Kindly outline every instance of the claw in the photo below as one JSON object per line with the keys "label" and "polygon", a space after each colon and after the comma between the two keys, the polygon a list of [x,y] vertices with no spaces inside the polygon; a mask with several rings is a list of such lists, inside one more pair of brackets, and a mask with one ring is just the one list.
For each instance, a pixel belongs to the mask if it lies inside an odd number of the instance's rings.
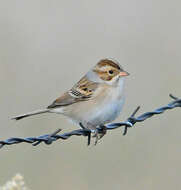
{"label": "claw", "polygon": [[101,125],[100,128],[100,130],[96,129],[95,131],[94,129],[94,133],[93,137],[97,138],[95,140],[95,146],[101,138],[107,133],[107,127],[103,125]]}
{"label": "claw", "polygon": [[[98,141],[107,133],[107,127],[103,125],[99,126],[99,128],[98,130],[95,126],[94,128],[92,127],[93,128],[88,130],[90,130],[90,133],[86,136],[88,136],[88,142],[87,144],[89,147],[91,138],[91,134],[92,132],[93,134],[92,138],[93,137],[95,137],[95,141],[94,145],[97,145]],[[86,129],[82,123],[79,123],[80,127],[84,130]]]}
{"label": "claw", "polygon": [[99,135],[99,139],[100,139],[107,133],[107,129],[105,125],[102,125],[100,126],[101,130],[101,134]]}
{"label": "claw", "polygon": [[98,130],[96,129],[91,131],[95,134],[91,137],[95,137],[95,141],[94,145],[96,145],[99,139],[98,136]]}

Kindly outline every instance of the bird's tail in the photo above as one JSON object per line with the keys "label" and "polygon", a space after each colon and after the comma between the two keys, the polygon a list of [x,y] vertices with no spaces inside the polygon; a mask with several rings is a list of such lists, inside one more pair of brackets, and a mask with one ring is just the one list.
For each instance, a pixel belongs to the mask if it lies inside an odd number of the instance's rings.
{"label": "bird's tail", "polygon": [[49,112],[49,109],[45,109],[41,110],[38,110],[24,114],[16,116],[10,119],[18,120],[23,119],[23,118],[35,115],[44,113]]}

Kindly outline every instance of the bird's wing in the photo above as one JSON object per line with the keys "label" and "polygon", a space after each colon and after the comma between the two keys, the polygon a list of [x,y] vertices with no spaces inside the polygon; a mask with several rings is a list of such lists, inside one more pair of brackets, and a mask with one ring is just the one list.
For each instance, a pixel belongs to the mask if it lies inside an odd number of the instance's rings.
{"label": "bird's wing", "polygon": [[89,80],[85,77],[83,77],[74,87],[67,92],[65,93],[54,101],[48,108],[54,108],[62,106],[66,106],[72,104],[82,101],[85,101],[90,99],[94,97],[95,91],[96,91],[98,87],[98,83],[94,82],[93,82]]}

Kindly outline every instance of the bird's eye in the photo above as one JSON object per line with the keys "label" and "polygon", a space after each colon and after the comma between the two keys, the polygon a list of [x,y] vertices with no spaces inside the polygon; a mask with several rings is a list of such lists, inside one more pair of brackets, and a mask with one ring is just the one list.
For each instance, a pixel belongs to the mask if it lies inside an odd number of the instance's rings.
{"label": "bird's eye", "polygon": [[111,74],[111,75],[115,72],[113,70],[109,70],[109,74]]}

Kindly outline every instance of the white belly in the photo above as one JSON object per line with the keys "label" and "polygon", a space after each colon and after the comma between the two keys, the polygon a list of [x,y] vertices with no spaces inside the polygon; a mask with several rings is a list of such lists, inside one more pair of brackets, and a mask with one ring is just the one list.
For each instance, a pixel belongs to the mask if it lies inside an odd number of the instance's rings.
{"label": "white belly", "polygon": [[[112,100],[108,103],[103,106],[102,109],[100,109],[94,117],[95,117],[99,124],[100,123],[102,122],[102,124],[108,123],[116,119],[119,115],[122,109],[124,103],[124,99],[122,96],[122,99],[116,100]],[[93,120],[92,122],[94,123],[94,118],[92,118]]]}

